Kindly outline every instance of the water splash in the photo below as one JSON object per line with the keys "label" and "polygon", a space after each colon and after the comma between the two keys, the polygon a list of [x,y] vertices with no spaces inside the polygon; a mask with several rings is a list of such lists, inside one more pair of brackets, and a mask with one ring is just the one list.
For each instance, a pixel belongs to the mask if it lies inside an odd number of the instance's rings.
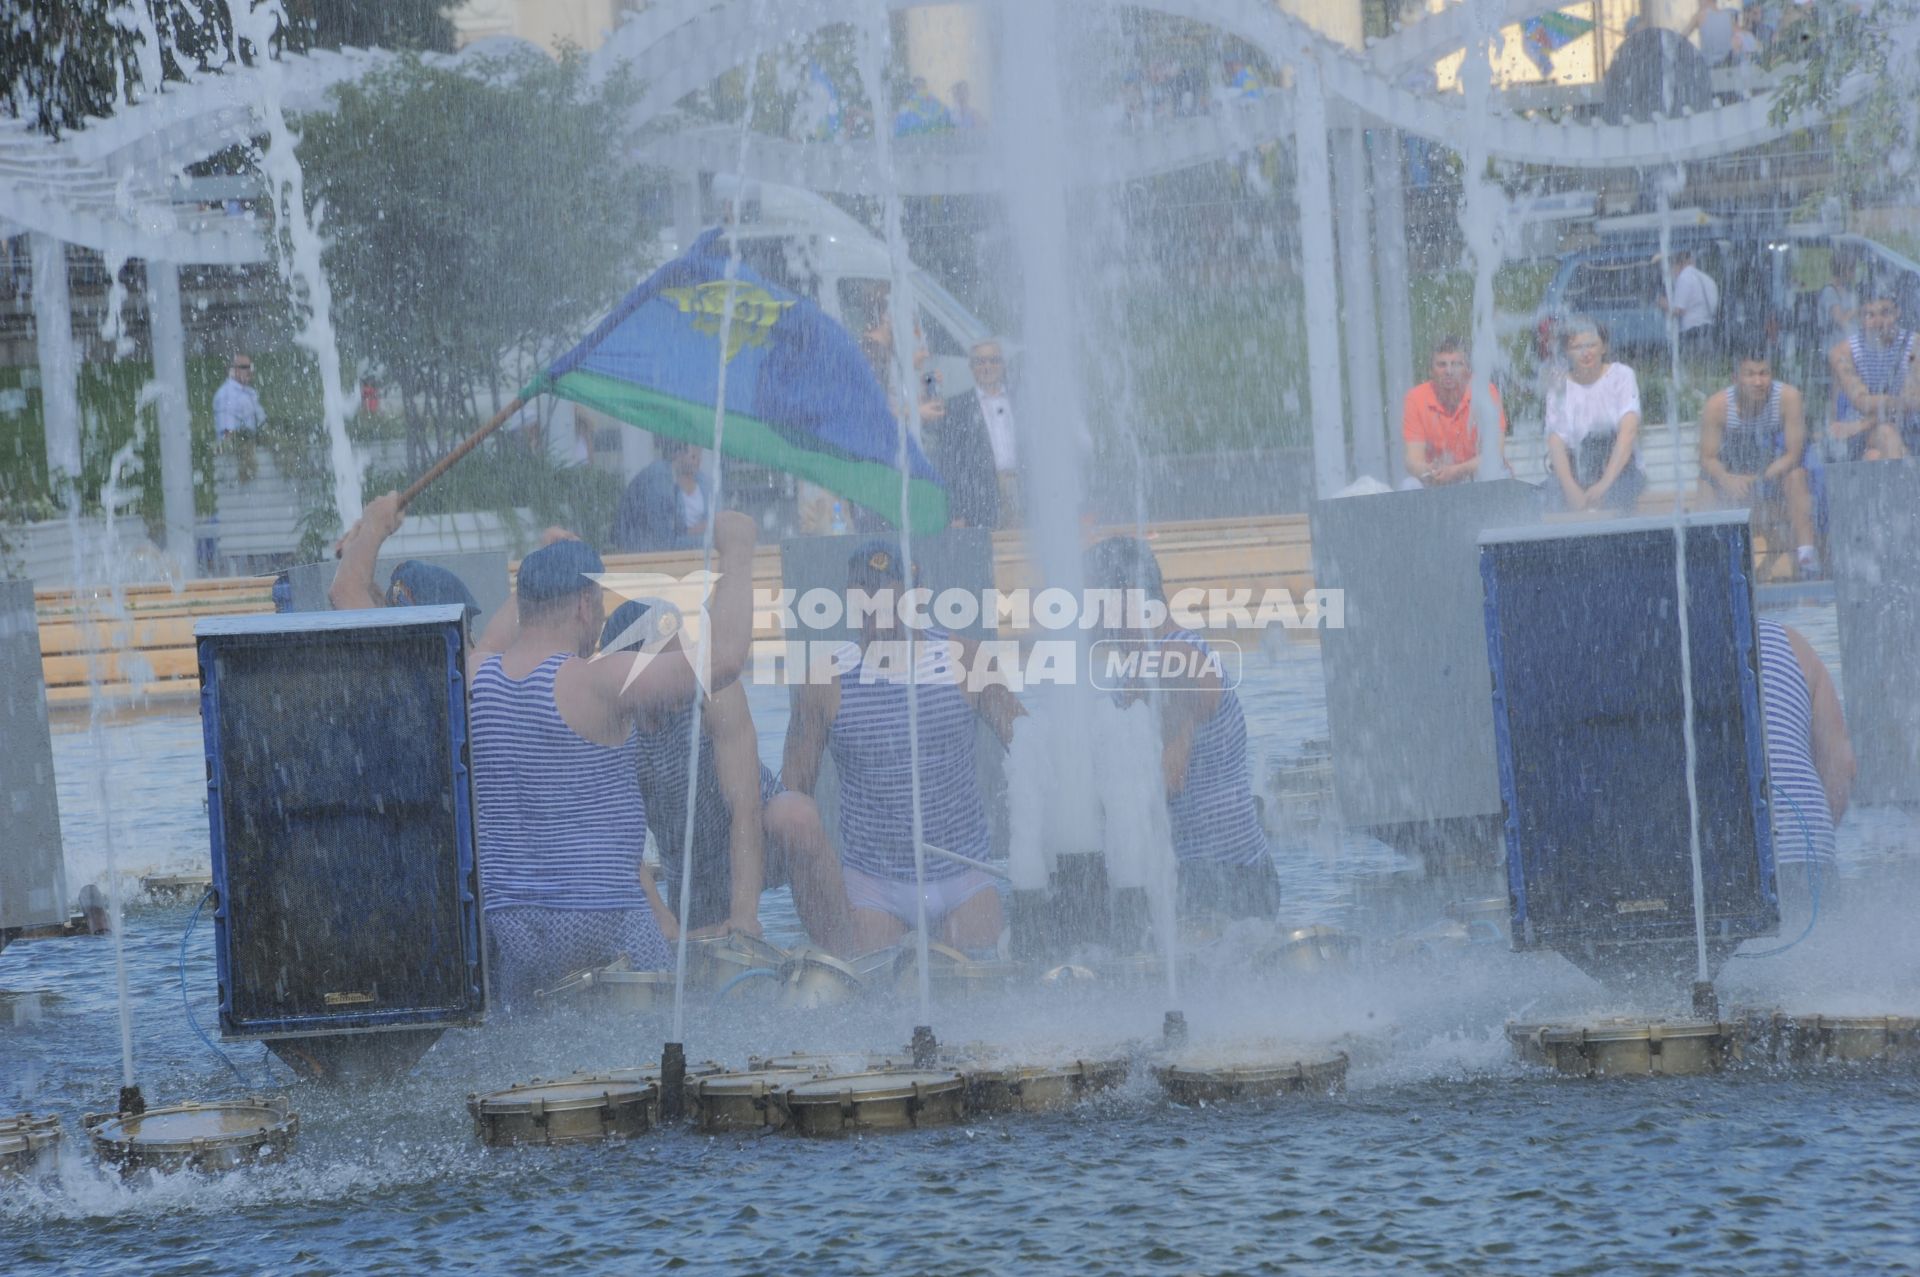
{"label": "water splash", "polygon": [[[324,242],[317,225],[324,216],[324,206],[308,211],[302,170],[296,152],[297,138],[285,115],[283,76],[273,67],[258,78],[260,87],[257,110],[269,140],[256,154],[274,200],[276,241],[283,270],[298,306],[305,311],[296,339],[315,356],[321,381],[324,425],[329,441],[335,502],[342,528],[351,527],[361,515],[362,501],[360,470],[346,432],[346,421],[358,404],[343,380],[342,363],[333,326],[331,285],[322,261]],[[257,58],[264,58],[287,19],[279,0],[252,7],[239,7],[233,14],[235,37],[251,44]]]}

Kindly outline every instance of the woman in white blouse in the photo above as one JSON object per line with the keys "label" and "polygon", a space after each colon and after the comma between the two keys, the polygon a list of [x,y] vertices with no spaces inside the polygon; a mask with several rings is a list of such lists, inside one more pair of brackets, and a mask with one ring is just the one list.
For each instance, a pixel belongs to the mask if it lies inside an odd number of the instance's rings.
{"label": "woman in white blouse", "polygon": [[1589,318],[1575,315],[1562,327],[1559,344],[1566,368],[1559,384],[1548,393],[1545,416],[1549,465],[1558,486],[1558,504],[1575,511],[1602,508],[1633,509],[1645,485],[1635,446],[1642,411],[1634,371],[1624,363],[1608,362],[1606,330]]}

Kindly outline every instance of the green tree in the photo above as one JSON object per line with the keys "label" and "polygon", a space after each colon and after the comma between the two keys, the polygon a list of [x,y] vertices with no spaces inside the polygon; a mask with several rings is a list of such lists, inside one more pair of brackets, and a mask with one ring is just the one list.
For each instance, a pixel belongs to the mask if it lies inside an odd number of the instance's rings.
{"label": "green tree", "polygon": [[532,53],[452,71],[406,57],[358,82],[334,88],[334,110],[301,118],[299,156],[329,244],[325,260],[335,297],[334,320],[345,350],[393,393],[403,408],[414,464],[456,441],[480,413],[504,403],[541,362],[577,339],[585,325],[634,282],[657,228],[647,213],[654,180],[628,154],[626,123],[637,87],[623,72],[590,86],[581,57],[569,51],[557,63]]}
{"label": "green tree", "polygon": [[[120,102],[157,87],[144,83],[156,51],[162,85],[217,68],[237,59],[251,63],[256,51],[234,40],[230,0],[13,0],[0,8],[0,108],[56,135],[112,113]],[[275,43],[296,50],[353,46],[452,51],[454,30],[446,14],[453,0],[287,0]]]}

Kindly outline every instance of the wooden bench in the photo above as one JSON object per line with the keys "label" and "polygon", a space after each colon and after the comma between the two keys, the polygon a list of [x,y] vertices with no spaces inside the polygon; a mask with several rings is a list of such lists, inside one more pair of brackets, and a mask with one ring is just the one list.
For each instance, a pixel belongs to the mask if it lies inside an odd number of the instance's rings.
{"label": "wooden bench", "polygon": [[[114,700],[190,697],[198,693],[198,664],[192,631],[197,620],[207,616],[271,611],[271,577],[240,577],[192,581],[179,588],[164,584],[131,585],[115,597],[94,591],[45,590],[35,593],[49,703],[56,707],[85,706],[91,697],[90,680],[97,671],[103,693]],[[1199,520],[1158,524],[1148,530],[1169,592],[1192,588],[1228,590],[1286,588],[1298,600],[1311,585],[1311,553],[1306,515],[1289,515],[1247,519]],[[995,586],[1004,591],[1037,584],[1038,575],[1018,529],[994,533]],[[677,578],[698,570],[702,560],[698,551],[608,555],[609,571],[658,573]],[[782,585],[780,548],[776,542],[755,549],[754,588],[776,598]],[[755,614],[755,640],[782,639],[774,611]]]}

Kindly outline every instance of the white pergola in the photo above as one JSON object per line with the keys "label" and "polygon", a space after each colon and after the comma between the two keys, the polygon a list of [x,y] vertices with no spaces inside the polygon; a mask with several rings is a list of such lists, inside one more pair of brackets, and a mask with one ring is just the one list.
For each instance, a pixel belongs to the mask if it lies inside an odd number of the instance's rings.
{"label": "white pergola", "polygon": [[[1292,86],[1206,115],[1138,130],[1095,124],[1081,152],[1098,160],[1066,180],[1081,183],[1145,177],[1243,154],[1254,145],[1290,136],[1295,141],[1303,274],[1309,295],[1376,299],[1378,325],[1362,306],[1348,306],[1345,325],[1307,324],[1316,481],[1322,495],[1338,490],[1355,473],[1391,473],[1385,409],[1403,393],[1412,359],[1410,319],[1403,289],[1375,289],[1375,277],[1404,278],[1407,252],[1399,167],[1393,146],[1365,146],[1367,129],[1411,133],[1451,144],[1475,136],[1491,157],[1564,167],[1606,169],[1667,164],[1757,146],[1789,131],[1771,119],[1773,95],[1765,90],[1694,116],[1611,125],[1558,123],[1498,109],[1476,112],[1465,96],[1419,94],[1403,86],[1403,75],[1539,9],[1539,0],[1463,0],[1358,53],[1335,44],[1264,0],[1136,0],[1135,6],[1201,22],[1245,41],[1292,74]],[[52,140],[16,121],[0,121],[0,225],[30,231],[49,465],[78,471],[79,424],[63,244],[81,244],[115,261],[138,257],[147,262],[169,544],[191,561],[193,506],[178,269],[183,264],[241,264],[265,259],[260,221],[203,212],[180,198],[185,167],[263,132],[257,105],[271,76],[287,110],[317,108],[330,85],[364,75],[390,55],[350,50],[321,52],[201,76]],[[680,119],[680,103],[759,51],[740,34],[765,27],[767,0],[658,0],[614,31],[592,61],[597,74],[625,62],[645,86],[631,122],[645,156],[677,174],[683,218],[691,218],[699,173],[725,172],[822,191],[914,195],[982,193],[998,189],[984,139],[965,135],[897,140],[885,174],[865,142],[801,142]],[[783,38],[874,16],[876,4],[910,9],[914,0],[781,0]],[[1376,254],[1363,234],[1334,235],[1336,205],[1351,224],[1372,217]],[[1349,460],[1343,366],[1356,430]],[[1843,105],[1865,89],[1850,83],[1839,96]]]}

